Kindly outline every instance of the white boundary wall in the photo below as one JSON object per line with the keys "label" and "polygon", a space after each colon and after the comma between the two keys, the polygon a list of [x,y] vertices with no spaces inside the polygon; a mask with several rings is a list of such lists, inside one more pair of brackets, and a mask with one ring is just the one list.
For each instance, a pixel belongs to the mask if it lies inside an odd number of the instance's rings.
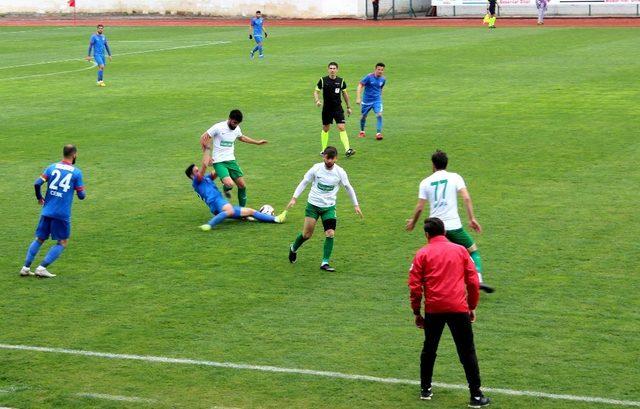
{"label": "white boundary wall", "polygon": [[[151,13],[170,14],[182,13],[229,17],[252,16],[256,10],[261,10],[267,17],[298,18],[313,18],[364,17],[365,11],[365,3],[361,0],[274,0],[262,1],[240,0],[76,0],[76,12],[81,13],[134,13],[147,14]],[[0,0],[0,13],[69,13],[74,10],[68,6],[67,0]]]}
{"label": "white boundary wall", "polygon": [[[640,0],[550,0],[546,16],[640,16]],[[484,14],[488,4],[487,0],[432,0],[432,4],[438,7],[438,16],[476,16]],[[498,0],[498,16],[537,16],[536,0]]]}

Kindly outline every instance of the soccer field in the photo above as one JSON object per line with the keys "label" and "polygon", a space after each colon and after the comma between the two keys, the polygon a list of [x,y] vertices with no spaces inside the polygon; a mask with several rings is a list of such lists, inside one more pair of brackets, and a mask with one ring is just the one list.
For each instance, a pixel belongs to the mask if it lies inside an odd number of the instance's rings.
{"label": "soccer field", "polygon": [[[520,28],[270,28],[263,60],[250,60],[246,27],[105,27],[114,58],[105,69],[106,88],[95,87],[95,69],[83,59],[93,27],[0,27],[0,174],[0,214],[2,218],[0,264],[0,406],[15,408],[466,408],[465,377],[447,330],[441,342],[433,380],[447,385],[435,388],[432,402],[419,402],[417,381],[423,333],[414,327],[406,283],[411,258],[425,240],[419,228],[410,234],[403,229],[417,199],[418,182],[431,172],[430,155],[438,147],[450,155],[449,169],[465,177],[483,233],[474,235],[483,256],[486,281],[498,289],[493,295],[482,294],[474,331],[483,384],[492,400],[495,408],[580,408],[640,406],[640,260],[638,204],[640,181],[638,119],[640,112],[638,29]],[[322,229],[300,249],[296,265],[287,261],[288,246],[302,227],[306,191],[283,225],[226,221],[207,234],[196,228],[211,217],[183,174],[186,166],[201,159],[198,136],[236,107],[244,111],[243,133],[270,142],[263,146],[236,144],[236,156],[246,175],[249,207],[269,204],[281,211],[309,166],[320,161],[320,110],[313,105],[313,88],[329,62],[336,60],[354,103],[357,83],[380,60],[386,64],[384,141],[374,140],[375,116],[369,115],[367,138],[358,139],[358,112],[346,120],[355,157],[339,159],[357,193],[365,219],[358,219],[344,190],[338,195],[338,221],[333,258],[336,273],[321,273]],[[63,143],[77,143],[88,199],[75,202],[70,246],[50,269],[59,276],[48,281],[17,276],[40,215],[32,182],[48,164],[59,160]],[[195,360],[187,362],[12,349],[10,344]],[[610,399],[617,402],[568,400],[555,397],[522,396],[521,391]],[[384,380],[342,377],[326,372],[377,377]],[[305,369],[322,373],[279,372],[279,368]],[[343,152],[334,127],[329,140]]]}

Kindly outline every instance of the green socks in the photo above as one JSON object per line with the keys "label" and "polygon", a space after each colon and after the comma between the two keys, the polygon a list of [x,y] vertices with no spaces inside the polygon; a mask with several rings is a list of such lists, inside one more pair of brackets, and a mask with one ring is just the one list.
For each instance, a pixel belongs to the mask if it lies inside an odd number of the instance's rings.
{"label": "green socks", "polygon": [[329,139],[329,133],[324,131],[321,131],[321,138],[322,150],[324,151],[328,145]]}
{"label": "green socks", "polygon": [[238,188],[238,196],[239,206],[241,207],[245,207],[246,205],[247,199],[246,188]]}
{"label": "green socks", "polygon": [[302,233],[299,233],[291,247],[294,252],[296,252],[302,245],[306,240],[305,238],[304,240]]}
{"label": "green socks", "polygon": [[340,139],[344,147],[345,151],[348,151],[350,148],[349,139],[346,130],[344,131],[340,131],[339,133]]}
{"label": "green socks", "polygon": [[476,269],[478,273],[479,281],[483,282],[482,274],[483,270],[482,264],[482,260],[478,250],[474,251],[474,252],[470,253],[470,255],[475,265]]}
{"label": "green socks", "polygon": [[328,264],[330,260],[331,254],[333,249],[334,239],[333,237],[325,237],[325,239],[323,251],[323,259],[322,264]]}

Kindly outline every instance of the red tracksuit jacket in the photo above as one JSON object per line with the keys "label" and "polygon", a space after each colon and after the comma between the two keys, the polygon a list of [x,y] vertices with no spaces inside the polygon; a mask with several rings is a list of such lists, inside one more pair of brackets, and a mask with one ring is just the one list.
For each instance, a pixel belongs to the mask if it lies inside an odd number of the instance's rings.
{"label": "red tracksuit jacket", "polygon": [[429,240],[428,244],[420,249],[415,256],[409,272],[409,281],[411,306],[414,311],[419,311],[423,293],[425,298],[425,312],[430,313],[463,313],[476,309],[479,299],[479,280],[475,266],[468,252],[464,247],[448,241],[445,236],[437,236]]}

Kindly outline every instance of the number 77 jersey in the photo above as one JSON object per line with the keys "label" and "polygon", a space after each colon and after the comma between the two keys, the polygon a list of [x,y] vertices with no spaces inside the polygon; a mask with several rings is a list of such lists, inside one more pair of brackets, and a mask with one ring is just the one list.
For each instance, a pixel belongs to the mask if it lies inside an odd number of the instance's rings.
{"label": "number 77 jersey", "polygon": [[447,231],[461,228],[462,224],[459,216],[457,199],[459,190],[466,188],[463,178],[457,173],[448,172],[445,170],[440,170],[435,172],[420,183],[419,192],[419,199],[427,200],[430,205],[430,213],[429,217],[436,217],[443,221]]}
{"label": "number 77 jersey", "polygon": [[45,199],[45,203],[42,210],[42,216],[70,221],[71,211],[74,193],[84,190],[83,180],[81,171],[70,163],[63,161],[51,165],[47,167],[41,176],[42,180],[48,183]]}

